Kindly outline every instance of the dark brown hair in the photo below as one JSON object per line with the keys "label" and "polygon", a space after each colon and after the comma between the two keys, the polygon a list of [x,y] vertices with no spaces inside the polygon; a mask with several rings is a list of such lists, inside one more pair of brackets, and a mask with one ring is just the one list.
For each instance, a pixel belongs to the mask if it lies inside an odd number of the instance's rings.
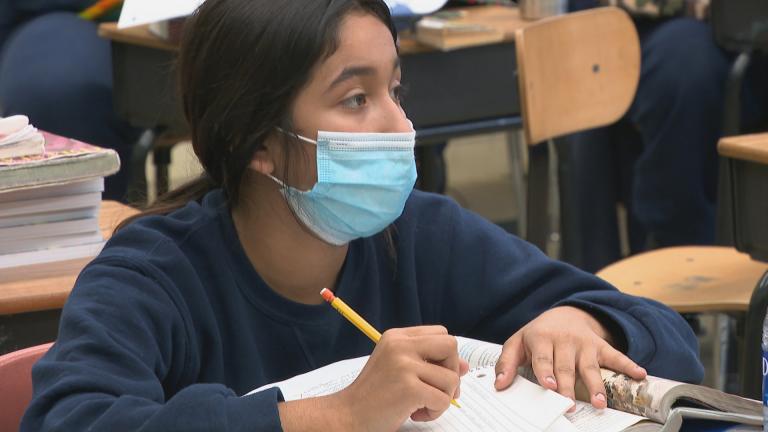
{"label": "dark brown hair", "polygon": [[[368,13],[380,19],[390,30],[395,41],[397,37],[388,8],[382,0],[207,0],[186,23],[177,66],[180,94],[186,119],[189,124],[194,151],[205,171],[202,176],[164,195],[141,213],[121,223],[118,230],[142,215],[167,214],[191,201],[200,199],[211,189],[222,188],[231,206],[237,205],[242,181],[255,151],[263,149],[265,139],[278,127],[288,131],[294,131],[290,116],[292,104],[301,88],[306,84],[315,65],[335,52],[338,46],[339,28],[344,17],[351,12]],[[296,146],[284,145],[286,163],[294,157]]]}

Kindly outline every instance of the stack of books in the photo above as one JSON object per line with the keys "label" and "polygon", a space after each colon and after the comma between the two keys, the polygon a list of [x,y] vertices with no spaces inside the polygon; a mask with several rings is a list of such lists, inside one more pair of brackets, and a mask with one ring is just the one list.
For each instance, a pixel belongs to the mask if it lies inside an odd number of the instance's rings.
{"label": "stack of books", "polygon": [[[117,153],[113,150],[100,148],[75,140],[44,132],[35,132],[40,134],[44,143],[43,152],[0,159],[0,270],[58,261],[81,259],[96,256],[103,246],[104,241],[100,230],[98,217],[105,176],[118,171],[120,163]],[[0,142],[19,130],[4,134],[0,129]]]}
{"label": "stack of books", "polygon": [[487,45],[501,42],[512,39],[516,30],[525,26],[527,22],[521,19],[518,8],[499,5],[487,5],[483,6],[451,9],[444,9],[421,19],[415,25],[415,39],[424,44],[438,49],[442,51],[449,51],[479,45]]}

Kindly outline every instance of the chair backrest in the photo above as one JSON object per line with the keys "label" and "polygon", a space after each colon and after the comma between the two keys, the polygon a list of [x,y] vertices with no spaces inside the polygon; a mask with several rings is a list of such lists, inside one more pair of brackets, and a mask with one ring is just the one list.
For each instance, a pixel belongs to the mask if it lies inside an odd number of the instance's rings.
{"label": "chair backrest", "polygon": [[14,431],[18,430],[21,419],[32,397],[32,387],[31,370],[34,363],[48,351],[52,343],[48,343],[16,351],[0,356],[0,431]]}
{"label": "chair backrest", "polygon": [[616,7],[605,7],[548,18],[515,31],[515,43],[517,52],[519,93],[527,142],[532,145],[559,136],[613,123],[624,115],[635,96],[640,74],[640,46],[636,28],[627,13]]}
{"label": "chair backrest", "polygon": [[727,49],[736,51],[753,50],[768,51],[768,3],[764,0],[713,0],[711,4],[711,21],[716,40],[719,45]]}

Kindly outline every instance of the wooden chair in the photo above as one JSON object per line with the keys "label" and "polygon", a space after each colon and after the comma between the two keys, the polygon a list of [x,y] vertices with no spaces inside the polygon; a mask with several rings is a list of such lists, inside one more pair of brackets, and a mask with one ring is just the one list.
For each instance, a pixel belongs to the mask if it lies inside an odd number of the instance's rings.
{"label": "wooden chair", "polygon": [[528,240],[545,250],[552,233],[559,232],[560,216],[557,184],[555,151],[552,139],[564,135],[614,123],[623,116],[634,99],[640,76],[640,46],[637,31],[630,17],[621,8],[605,7],[548,18],[517,30],[515,34],[519,90],[524,132],[527,144],[533,146],[548,141],[548,147],[529,148],[528,190],[525,216],[520,223],[528,229],[522,230]]}
{"label": "wooden chair", "polygon": [[526,141],[531,146],[556,137],[613,123],[624,115],[635,96],[640,74],[640,46],[636,29],[629,16],[619,8],[605,7],[548,18],[517,30],[515,40],[518,63],[519,89]]}
{"label": "wooden chair", "polygon": [[741,393],[748,397],[760,399],[761,372],[760,337],[768,299],[768,229],[764,223],[768,218],[768,196],[764,185],[768,182],[768,134],[723,138],[719,144],[719,152],[728,159],[735,190],[730,195],[734,202],[729,204],[734,210],[733,226],[736,248],[715,246],[670,247],[651,251],[624,259],[601,270],[596,274],[624,292],[657,300],[682,313],[689,312],[703,313],[707,312],[736,313],[742,317],[744,324],[744,340],[741,347]]}
{"label": "wooden chair", "polygon": [[0,431],[13,431],[18,430],[23,415],[32,397],[32,389],[31,370],[34,363],[48,351],[52,343],[48,343],[20,350],[0,356],[0,383],[2,383],[2,390],[0,394]]}
{"label": "wooden chair", "polygon": [[[519,84],[525,136],[528,144],[532,146],[549,140],[550,155],[555,152],[551,139],[567,134],[613,123],[623,116],[633,100],[638,85],[640,66],[640,50],[638,37],[633,23],[623,11],[613,8],[602,8],[550,18],[518,30],[515,37],[518,62]],[[597,274],[625,292],[656,299],[681,312],[727,312],[746,313],[750,310],[751,298],[756,285],[768,266],[733,248],[709,247],[684,247],[663,249],[634,256],[607,267]],[[531,148],[528,188],[528,220],[540,221],[549,219],[549,226],[529,224],[528,240],[542,247],[560,226],[557,192],[553,186],[557,181],[552,160]],[[762,323],[762,315],[758,310],[747,322]]]}

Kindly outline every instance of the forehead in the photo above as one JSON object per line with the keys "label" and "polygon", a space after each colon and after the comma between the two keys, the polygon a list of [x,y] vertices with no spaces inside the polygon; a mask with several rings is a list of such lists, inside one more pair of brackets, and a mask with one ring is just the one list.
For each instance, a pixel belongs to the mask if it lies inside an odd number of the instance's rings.
{"label": "forehead", "polygon": [[318,75],[331,75],[350,65],[368,65],[376,68],[381,67],[391,70],[393,62],[397,59],[396,47],[388,27],[379,19],[373,15],[361,13],[351,13],[343,19],[339,29],[337,50],[318,66]]}

